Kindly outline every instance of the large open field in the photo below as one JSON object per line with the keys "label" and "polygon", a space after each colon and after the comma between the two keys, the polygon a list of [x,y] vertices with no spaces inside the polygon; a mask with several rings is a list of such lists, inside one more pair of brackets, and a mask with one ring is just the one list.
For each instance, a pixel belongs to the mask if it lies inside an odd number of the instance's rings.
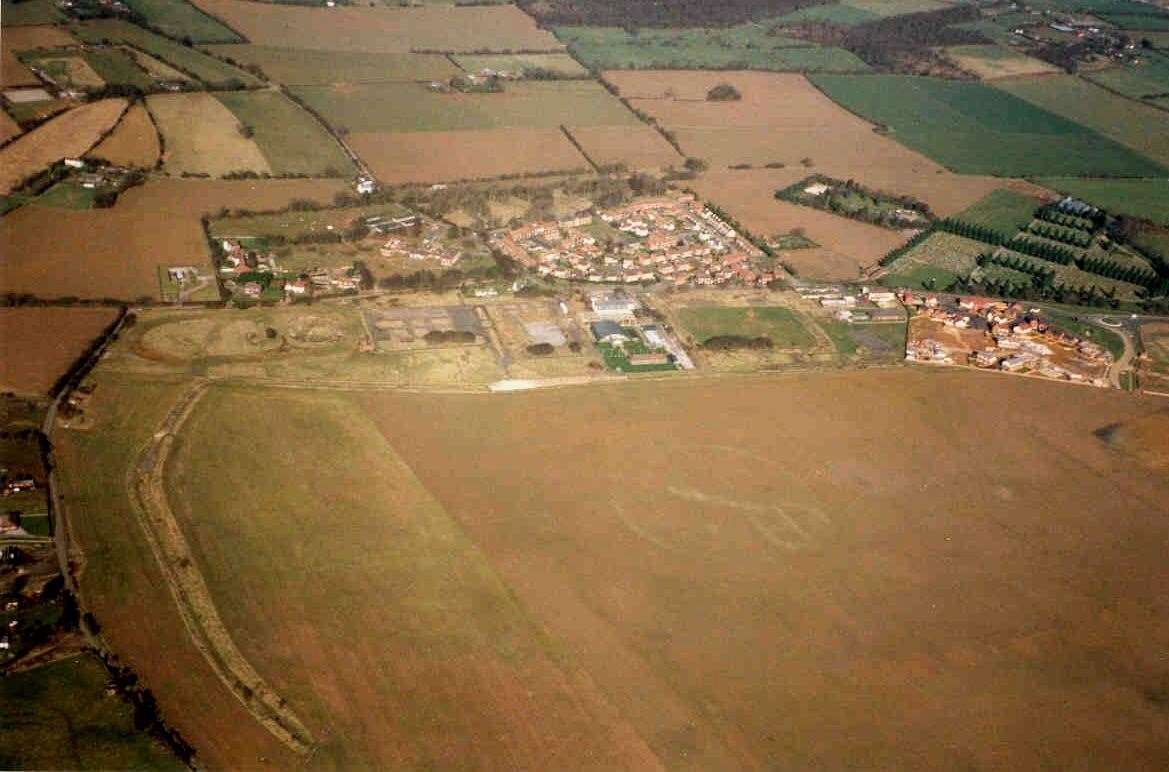
{"label": "large open field", "polygon": [[54,119],[15,140],[0,150],[0,194],[7,194],[29,177],[63,158],[80,157],[91,148],[115,125],[128,105],[124,99],[107,99],[82,105]]}
{"label": "large open field", "polygon": [[356,171],[352,162],[337,142],[315,118],[282,94],[274,91],[224,92],[215,96],[232,112],[240,123],[250,128],[257,143],[273,174],[303,174],[312,176],[351,177]]}
{"label": "large open field", "polygon": [[349,144],[370,167],[378,179],[386,183],[439,182],[558,171],[587,170],[589,164],[559,129],[504,128],[472,131],[429,131],[382,133],[354,133],[348,137]]}
{"label": "large open field", "polygon": [[504,93],[436,93],[422,83],[386,83],[295,88],[294,93],[335,126],[358,132],[454,131],[511,127],[534,128],[558,128],[562,123],[581,126],[604,125],[638,125],[638,119],[599,84],[588,80],[540,81],[507,83]]}
{"label": "large open field", "polygon": [[222,181],[170,179],[150,181],[121,195],[113,209],[65,210],[29,204],[0,219],[0,250],[5,256],[5,270],[0,273],[0,291],[26,293],[48,298],[67,296],[132,300],[142,297],[159,298],[158,266],[187,265],[210,267],[210,257],[199,217],[226,207],[261,211],[282,208],[295,199],[308,199],[327,204],[345,185],[339,181],[305,180]]}
{"label": "large open field", "polygon": [[1169,92],[1169,54],[1162,52],[1148,53],[1144,61],[1139,65],[1126,65],[1085,73],[1085,77],[1108,88],[1135,99],[1159,99]]}
{"label": "large open field", "polygon": [[5,706],[5,731],[0,734],[0,766],[11,769],[130,769],[181,770],[185,767],[159,743],[135,727],[133,709],[120,698],[105,693],[109,676],[104,666],[93,656],[83,655],[21,673],[8,674],[0,680],[0,700]]}
{"label": "large open field", "polygon": [[76,361],[89,346],[118,316],[113,308],[75,308],[19,307],[0,309],[0,339],[3,355],[0,359],[0,389],[26,394],[45,394]]}
{"label": "large open field", "polygon": [[683,29],[677,28],[628,30],[602,27],[556,27],[556,34],[582,62],[596,69],[746,69],[788,71],[867,71],[869,67],[852,53],[841,48],[822,48],[800,39],[770,33],[764,24],[746,24],[728,28],[712,29]]}
{"label": "large open field", "polygon": [[1169,113],[1111,93],[1080,78],[1068,74],[1053,77],[1017,78],[996,83],[996,87],[1038,106],[1090,128],[1130,148],[1161,165],[1162,174],[1149,176],[1169,176],[1163,169],[1169,167]]}
{"label": "large open field", "polygon": [[374,53],[355,51],[329,51],[253,45],[218,45],[203,47],[221,57],[228,58],[242,65],[257,65],[271,80],[288,85],[323,85],[364,82],[445,80],[460,72],[446,56],[436,54]]}
{"label": "large open field", "polygon": [[260,85],[260,81],[252,75],[218,60],[192,47],[188,47],[125,21],[110,19],[100,19],[82,23],[75,27],[76,33],[83,41],[91,43],[114,42],[132,46],[160,59],[212,87],[234,84],[249,86]]}
{"label": "large open field", "polygon": [[[873,189],[914,196],[930,204],[937,214],[947,215],[963,209],[996,187],[1035,188],[1024,183],[983,176],[955,175],[931,160],[874,131],[874,127],[831,101],[801,75],[733,72],[642,71],[605,73],[635,107],[650,113],[675,134],[686,154],[704,158],[714,166],[783,164],[786,168],[741,177],[746,185],[773,175],[778,187],[786,187],[812,171],[843,179],[854,179]],[[744,96],[741,102],[719,103],[704,101],[710,87],[725,81],[734,84]]]}
{"label": "large open field", "polygon": [[142,104],[136,103],[128,109],[119,124],[104,140],[91,150],[88,156],[103,159],[114,164],[134,167],[151,168],[157,163],[161,150],[158,133],[148,111]]}
{"label": "large open field", "polygon": [[[811,80],[831,98],[870,121],[888,126],[892,137],[960,173],[1011,176],[1157,176],[1167,174],[1160,164],[1093,130],[1001,90],[980,83],[894,75],[814,75]],[[1052,77],[1036,81],[1045,90]],[[1015,80],[1003,80],[1001,84],[1014,84]]]}
{"label": "large open field", "polygon": [[6,113],[0,111],[0,145],[19,135],[21,132],[20,126]]}
{"label": "large open field", "polygon": [[569,126],[569,131],[592,162],[600,166],[623,163],[632,169],[655,168],[673,165],[680,166],[684,159],[654,128],[643,125],[625,126],[591,126],[581,127]]}
{"label": "large open field", "polygon": [[159,29],[172,38],[203,43],[224,43],[237,42],[241,39],[236,33],[214,18],[202,12],[187,0],[125,0],[129,6],[144,17],[148,24]]}
{"label": "large open field", "polygon": [[194,173],[222,176],[230,172],[247,171],[270,174],[273,170],[256,140],[245,135],[242,124],[228,107],[208,92],[150,95],[147,104],[164,139],[163,168],[171,174]]}
{"label": "large open field", "polygon": [[[242,653],[319,738],[318,763],[351,767],[483,766],[641,768],[1068,767],[1088,759],[1107,768],[1157,767],[1168,751],[1160,644],[1169,634],[1165,561],[1169,524],[1149,513],[1165,508],[1169,484],[1127,446],[1110,445],[1096,430],[1145,425],[1164,403],[1104,391],[970,372],[903,370],[708,381],[648,382],[503,395],[367,394],[212,386],[181,431],[165,476],[170,500],[220,615]],[[164,592],[148,584],[157,574],[119,491],[131,453],[161,417],[174,386],[106,376],[99,387],[95,430],[56,436],[69,467],[70,499],[91,513],[79,535],[89,555],[83,584],[101,603],[103,625],[209,765],[234,767],[272,750],[235,708],[217,717],[227,691],[190,653]]]}
{"label": "large open field", "polygon": [[[51,48],[70,45],[75,42],[69,34],[59,28],[51,26],[19,26],[9,27],[6,15],[4,21],[4,31],[0,44],[0,85],[6,88],[18,86],[38,86],[42,83],[33,72],[17,58],[16,54],[23,51],[39,48]],[[9,11],[6,5],[5,14]]]}
{"label": "large open field", "polygon": [[514,6],[429,6],[405,8],[342,6],[333,8],[297,6],[249,2],[245,0],[194,0],[196,5],[226,22],[254,44],[308,49],[389,53],[416,50],[433,50],[466,52],[491,51],[548,50],[562,47],[552,34],[537,27],[533,19]]}

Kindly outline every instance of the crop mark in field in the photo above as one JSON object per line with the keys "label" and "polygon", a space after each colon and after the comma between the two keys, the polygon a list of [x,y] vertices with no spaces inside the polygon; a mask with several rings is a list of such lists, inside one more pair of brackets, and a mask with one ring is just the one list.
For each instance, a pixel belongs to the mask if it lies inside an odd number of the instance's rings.
{"label": "crop mark in field", "polygon": [[133,508],[192,640],[217,675],[256,720],[295,753],[306,757],[314,751],[317,741],[280,695],[275,692],[239,651],[214,605],[214,601],[167,499],[164,484],[164,470],[177,433],[207,389],[209,381],[196,382],[172,407],[155,433],[142,449],[135,463],[127,472],[127,487]]}
{"label": "crop mark in field", "polygon": [[[690,501],[729,508],[743,513],[748,523],[769,544],[792,551],[796,551],[815,545],[819,532],[831,526],[831,519],[819,508],[807,505],[790,505],[786,508],[776,504],[761,504],[733,499],[715,494],[710,494],[691,488],[668,486],[667,491],[672,495]],[[797,514],[788,510],[798,510]]]}

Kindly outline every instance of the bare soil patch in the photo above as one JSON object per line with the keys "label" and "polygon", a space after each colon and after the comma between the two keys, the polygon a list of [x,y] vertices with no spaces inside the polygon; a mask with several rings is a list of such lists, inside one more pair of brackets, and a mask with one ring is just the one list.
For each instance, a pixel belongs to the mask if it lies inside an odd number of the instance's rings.
{"label": "bare soil patch", "polygon": [[485,50],[498,51],[547,50],[564,48],[552,34],[537,27],[533,19],[512,5],[456,7],[452,6],[425,6],[412,8],[362,7],[351,6],[328,8],[255,3],[244,0],[196,0],[195,4],[240,32],[253,44],[309,49],[380,52],[408,52],[412,50],[473,51]]}
{"label": "bare soil patch", "polygon": [[31,26],[5,27],[3,35],[3,49],[18,52],[40,48],[55,48],[73,45],[77,43],[75,38],[62,28],[50,25],[35,25]]}
{"label": "bare soil patch", "polygon": [[253,171],[259,173],[271,173],[271,168],[257,143],[241,134],[241,125],[233,113],[221,102],[209,93],[186,93],[182,94],[161,94],[148,97],[148,105],[165,139],[164,168],[171,173],[203,173],[219,176],[235,171]]}
{"label": "bare soil patch", "polygon": [[135,104],[126,113],[113,132],[87,154],[91,157],[103,159],[117,165],[148,168],[152,168],[158,160],[160,153],[160,146],[157,132],[149,113],[142,104]]}
{"label": "bare soil patch", "polygon": [[82,105],[54,119],[17,139],[0,150],[0,194],[7,194],[27,178],[44,168],[64,158],[82,156],[118,121],[128,103],[123,99],[108,99]]}
{"label": "bare soil patch", "polygon": [[21,127],[6,113],[0,111],[0,144],[5,143],[21,134]]}
{"label": "bare soil patch", "polygon": [[606,126],[570,127],[570,132],[591,160],[598,165],[624,163],[632,169],[658,168],[672,165],[680,166],[684,159],[653,127],[642,126]]}
{"label": "bare soil patch", "polygon": [[587,162],[559,129],[531,129],[507,128],[489,130],[374,133],[353,133],[348,139],[349,144],[369,165],[379,180],[389,183],[450,181],[588,168]]}
{"label": "bare soil patch", "polygon": [[30,86],[40,86],[42,81],[22,62],[16,56],[12,49],[5,47],[0,54],[0,87],[6,88]]}
{"label": "bare soil patch", "polygon": [[0,278],[0,290],[27,293],[49,298],[65,296],[129,299],[159,296],[158,265],[196,265],[210,267],[210,258],[199,217],[223,207],[244,208],[260,211],[282,208],[294,199],[303,198],[325,203],[346,186],[342,182],[319,180],[262,180],[226,181],[169,179],[152,181],[123,193],[112,209],[66,210],[27,205],[0,219],[0,249],[7,262]]}
{"label": "bare soil patch", "polygon": [[73,365],[95,338],[113,322],[118,313],[112,308],[70,308],[22,307],[0,309],[0,344],[2,351],[0,358],[0,390],[44,395]]}

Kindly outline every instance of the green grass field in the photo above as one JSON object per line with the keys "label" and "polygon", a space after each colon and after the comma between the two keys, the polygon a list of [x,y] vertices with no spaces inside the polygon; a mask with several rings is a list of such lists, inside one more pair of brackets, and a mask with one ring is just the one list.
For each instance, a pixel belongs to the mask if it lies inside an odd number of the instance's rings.
{"label": "green grass field", "polygon": [[574,126],[619,125],[638,125],[638,119],[598,83],[591,81],[533,81],[506,83],[504,93],[484,94],[435,93],[422,84],[410,83],[366,84],[344,89],[325,87],[298,87],[292,91],[336,127],[343,127],[353,132],[441,131],[516,127],[529,128],[558,128],[561,124],[570,123]]}
{"label": "green grass field", "polygon": [[91,209],[96,195],[95,190],[85,188],[73,180],[64,180],[51,187],[36,200],[37,205],[66,209]]}
{"label": "green grass field", "polygon": [[470,54],[464,55],[460,54],[452,57],[457,64],[468,72],[478,72],[485,68],[493,69],[499,71],[522,72],[528,68],[546,70],[566,77],[583,77],[588,75],[588,70],[568,54],[484,54],[478,55]]}
{"label": "green grass field", "polygon": [[772,340],[775,348],[807,348],[812,346],[815,340],[798,314],[787,308],[776,306],[729,307],[716,306],[683,308],[678,311],[679,319],[695,340],[701,343],[717,336],[734,335],[752,337],[765,336]]}
{"label": "green grass field", "polygon": [[897,359],[903,358],[906,344],[907,326],[905,321],[896,322],[864,323],[853,324],[835,319],[825,319],[818,322],[820,326],[832,341],[840,354],[847,356],[854,356],[861,353],[875,357]]}
{"label": "green grass field", "polygon": [[1036,179],[1037,183],[1056,191],[1082,199],[1114,213],[1122,213],[1164,224],[1169,225],[1169,179],[1088,179],[1068,177]]}
{"label": "green grass field", "polygon": [[5,0],[0,6],[0,13],[5,27],[51,24],[60,20],[63,16],[53,0],[26,0],[22,2],[12,2],[12,0]]}
{"label": "green grass field", "polygon": [[71,29],[77,37],[88,43],[112,42],[125,44],[140,49],[212,86],[222,86],[235,80],[246,86],[260,85],[262,81],[243,71],[196,50],[124,21],[108,19],[83,22]]}
{"label": "green grass field", "polygon": [[1043,305],[1042,309],[1043,315],[1050,323],[1067,332],[1078,337],[1089,339],[1103,346],[1117,358],[1124,352],[1124,340],[1117,334],[1088,320],[1074,309]]}
{"label": "green grass field", "polygon": [[257,65],[271,80],[288,85],[327,85],[335,83],[360,83],[367,82],[444,80],[460,72],[447,57],[438,54],[378,53],[297,49],[243,44],[239,45],[210,45],[201,47],[218,56],[232,60],[242,65]]}
{"label": "green grass field", "polygon": [[126,0],[127,5],[146,19],[147,23],[161,30],[167,35],[179,40],[189,39],[194,42],[203,43],[224,43],[239,42],[240,38],[236,33],[215,19],[207,15],[185,0]]}
{"label": "green grass field", "polygon": [[103,665],[95,657],[84,655],[0,678],[0,703],[5,706],[4,731],[0,732],[0,767],[8,769],[132,769],[180,770],[186,768],[165,747],[135,727],[132,708],[119,697],[104,694],[108,676]]}
{"label": "green grass field", "polygon": [[240,122],[254,130],[254,138],[275,174],[306,174],[315,176],[350,177],[356,173],[356,169],[341,147],[315,118],[282,94],[274,91],[219,92],[216,97],[232,111]]}
{"label": "green grass field", "polygon": [[871,121],[889,126],[893,138],[960,173],[1012,176],[1073,175],[1157,176],[1169,174],[1162,166],[1086,127],[982,83],[896,75],[811,75],[812,81],[834,100]]}
{"label": "green grass field", "polygon": [[1148,98],[1152,101],[1159,97],[1169,93],[1169,54],[1161,52],[1145,53],[1143,62],[1139,65],[1124,65],[1103,70],[1084,73],[1084,77],[1103,86],[1135,99],[1143,99]]}
{"label": "green grass field", "polygon": [[1033,219],[1035,210],[1044,203],[1035,198],[1007,189],[996,189],[982,199],[956,215],[954,219],[967,223],[992,228],[1006,235],[1010,235],[1027,224]]}
{"label": "green grass field", "polygon": [[131,57],[126,51],[118,49],[85,51],[84,58],[97,73],[109,84],[122,84],[144,89],[148,89],[154,85],[154,81]]}
{"label": "green grass field", "polygon": [[[1074,76],[1059,75],[1030,78],[1016,78],[995,82],[997,88],[1098,132],[1134,150],[1164,167],[1169,165],[1169,113],[1124,98]],[[1169,176],[1163,170],[1159,176]]]}
{"label": "green grass field", "polygon": [[583,27],[557,27],[555,32],[577,57],[590,66],[600,69],[690,68],[725,69],[864,71],[869,67],[849,51],[838,48],[818,48],[803,40],[770,34],[764,25],[749,24],[723,29],[642,29],[633,34],[620,28]]}

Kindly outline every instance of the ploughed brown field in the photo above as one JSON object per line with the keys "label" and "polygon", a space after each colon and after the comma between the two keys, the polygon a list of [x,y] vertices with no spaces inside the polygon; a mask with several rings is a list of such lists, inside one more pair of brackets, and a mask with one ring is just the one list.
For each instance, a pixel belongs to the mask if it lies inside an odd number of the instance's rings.
{"label": "ploughed brown field", "polygon": [[196,265],[211,270],[211,261],[199,217],[226,207],[262,211],[282,208],[300,197],[327,204],[345,186],[344,182],[320,180],[252,180],[232,181],[167,179],[151,181],[122,193],[113,209],[69,210],[28,204],[0,219],[0,251],[6,258],[5,270],[0,273],[0,291],[32,294],[44,298],[67,297],[133,299],[159,296],[158,266]]}
{"label": "ploughed brown field", "polygon": [[559,129],[502,128],[461,131],[375,132],[350,134],[347,142],[369,166],[379,180],[386,183],[435,182],[480,179],[500,176],[588,169],[588,163]]}
{"label": "ploughed brown field", "polygon": [[[766,170],[789,184],[813,172],[856,181],[874,189],[915,196],[929,204],[940,216],[948,216],[966,208],[997,187],[1011,187],[1022,192],[1043,192],[1042,188],[1017,180],[954,174],[937,163],[874,131],[875,127],[831,101],[802,75],[758,72],[646,71],[612,71],[604,74],[635,107],[657,118],[664,127],[674,132],[686,155],[703,158],[714,168],[742,164],[784,164],[783,170]],[[724,81],[733,84],[743,94],[740,101],[714,103],[704,99],[708,89]]]}
{"label": "ploughed brown field", "polygon": [[69,369],[94,341],[116,318],[117,312],[112,308],[21,307],[17,308],[0,308],[0,390],[28,394],[45,394]]}
{"label": "ploughed brown field", "polygon": [[549,31],[539,29],[533,19],[512,5],[489,5],[462,7],[432,5],[410,8],[389,8],[385,6],[324,8],[256,3],[245,0],[194,0],[194,4],[244,35],[253,44],[307,49],[393,53],[415,50],[470,51],[487,50],[506,51],[559,49],[563,47]]}
{"label": "ploughed brown field", "polygon": [[[1169,677],[1162,643],[1169,638],[1169,480],[1141,456],[1109,442],[1119,426],[1143,426],[1166,413],[1165,402],[1118,393],[974,372],[898,370],[710,380],[648,381],[501,395],[326,392],[213,386],[181,431],[167,474],[169,495],[220,612],[240,650],[306,724],[320,744],[314,762],[351,766],[559,768],[1067,768],[1159,768],[1169,755]],[[225,689],[203,669],[175,672],[172,653],[154,648],[141,620],[109,601],[102,622],[209,765],[240,766],[267,751],[253,725],[200,720]],[[97,556],[82,579],[135,598],[152,559],[117,506],[88,507],[82,545]],[[103,383],[107,414],[91,433],[61,436],[81,498],[106,496],[102,475],[79,451],[123,430],[115,405],[137,400],[129,380]],[[177,622],[166,608],[147,615],[162,636]]]}
{"label": "ploughed brown field", "polygon": [[158,160],[161,151],[158,133],[149,113],[142,104],[134,104],[127,111],[120,122],[111,133],[87,155],[102,159],[116,165],[148,168],[152,168]]}
{"label": "ploughed brown field", "polygon": [[685,159],[653,128],[643,125],[629,126],[605,126],[569,127],[571,134],[591,160],[599,166],[622,163],[633,169],[659,168],[673,165],[680,167]]}
{"label": "ploughed brown field", "polygon": [[105,99],[80,106],[53,119],[6,145],[0,152],[0,194],[7,194],[31,176],[61,159],[82,155],[95,145],[117,122],[125,110],[128,103],[123,99]]}

